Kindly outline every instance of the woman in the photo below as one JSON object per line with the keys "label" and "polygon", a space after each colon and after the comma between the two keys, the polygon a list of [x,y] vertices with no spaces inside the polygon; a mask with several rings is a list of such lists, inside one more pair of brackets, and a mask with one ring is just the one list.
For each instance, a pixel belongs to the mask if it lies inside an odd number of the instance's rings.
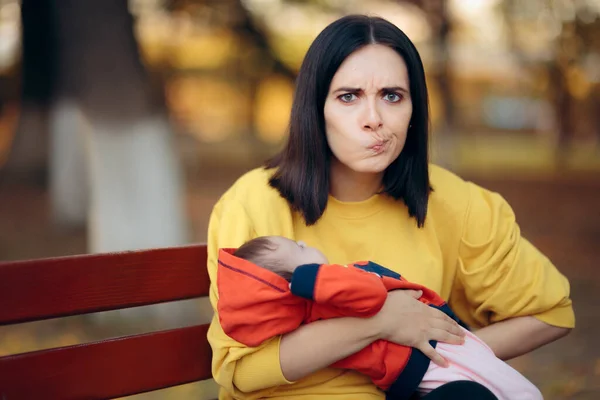
{"label": "woman", "polygon": [[[289,140],[282,152],[265,167],[246,173],[222,196],[212,212],[208,234],[209,259],[208,266],[212,284],[210,297],[214,310],[218,301],[216,267],[218,247],[236,247],[256,236],[279,235],[302,241],[322,251],[333,263],[346,264],[358,259],[370,259],[438,292],[461,319],[476,330],[476,334],[502,359],[510,359],[564,336],[575,325],[567,279],[520,234],[510,206],[499,196],[428,163],[428,97],[422,62],[413,44],[397,27],[382,19],[363,16],[347,16],[330,24],[313,42],[300,69],[291,116]],[[458,326],[444,314],[417,301],[413,292],[393,291],[377,316],[367,319],[343,318],[314,322],[254,348],[245,347],[224,335],[216,312],[208,335],[213,351],[213,377],[222,388],[220,398],[384,399],[384,395],[366,377],[351,371],[326,368],[380,338],[420,350],[438,365],[445,362],[429,344],[430,340],[459,344],[463,340]]]}

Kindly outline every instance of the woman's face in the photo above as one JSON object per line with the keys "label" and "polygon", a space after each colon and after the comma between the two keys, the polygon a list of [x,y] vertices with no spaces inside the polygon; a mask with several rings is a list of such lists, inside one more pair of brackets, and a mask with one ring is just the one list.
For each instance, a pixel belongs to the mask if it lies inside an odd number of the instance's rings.
{"label": "woman's face", "polygon": [[412,105],[407,67],[401,56],[388,46],[374,44],[365,46],[353,53],[343,62],[333,77],[324,107],[324,114],[328,144],[335,158],[332,162],[339,162],[354,172],[381,174],[398,156],[404,147],[407,131],[412,113]]}

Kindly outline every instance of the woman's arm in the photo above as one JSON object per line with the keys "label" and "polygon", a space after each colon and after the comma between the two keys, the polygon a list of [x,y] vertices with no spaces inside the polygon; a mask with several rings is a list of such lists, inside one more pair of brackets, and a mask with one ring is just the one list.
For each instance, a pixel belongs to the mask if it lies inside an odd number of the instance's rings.
{"label": "woman's arm", "polygon": [[288,381],[295,381],[321,369],[325,368],[339,360],[359,351],[379,338],[378,328],[372,318],[353,318],[347,317],[318,321],[302,326],[294,331],[283,336],[280,345],[280,361],[283,374]]}
{"label": "woman's arm", "polygon": [[454,304],[465,308],[453,310],[460,316],[464,316],[467,323],[473,326],[486,326],[477,333],[492,349],[500,359],[509,359],[528,352],[563,336],[574,326],[575,319],[570,294],[569,282],[557,269],[548,258],[526,239],[521,236],[521,231],[511,207],[501,196],[469,183],[470,202],[459,244],[456,290],[450,296],[451,308]]}
{"label": "woman's arm", "polygon": [[314,322],[303,326],[290,333],[283,336],[280,346],[280,360],[282,372],[288,381],[295,381],[332,364],[364,348],[377,339],[385,339],[399,344],[417,348],[438,364],[444,366],[446,362],[429,344],[430,339],[448,343],[462,344],[464,334],[456,322],[443,313],[416,300],[422,294],[420,291],[398,290],[389,293],[386,302],[378,314],[370,318],[339,318]]}
{"label": "woman's arm", "polygon": [[490,325],[474,332],[480,338],[493,350],[497,357],[503,360],[508,360],[522,355],[567,335],[572,330],[569,328],[557,327],[543,322],[532,316],[526,316],[513,318]]}

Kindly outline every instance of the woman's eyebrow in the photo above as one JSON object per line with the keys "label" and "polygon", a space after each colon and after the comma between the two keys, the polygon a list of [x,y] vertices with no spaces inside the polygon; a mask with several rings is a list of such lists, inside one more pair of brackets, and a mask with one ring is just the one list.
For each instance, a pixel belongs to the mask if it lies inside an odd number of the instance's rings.
{"label": "woman's eyebrow", "polygon": [[333,93],[342,92],[359,92],[363,90],[360,88],[345,87],[341,87],[333,91]]}
{"label": "woman's eyebrow", "polygon": [[389,92],[396,92],[394,91],[402,92],[406,94],[410,93],[409,92],[408,90],[401,86],[393,86],[391,87],[385,87],[381,89],[382,91]]}

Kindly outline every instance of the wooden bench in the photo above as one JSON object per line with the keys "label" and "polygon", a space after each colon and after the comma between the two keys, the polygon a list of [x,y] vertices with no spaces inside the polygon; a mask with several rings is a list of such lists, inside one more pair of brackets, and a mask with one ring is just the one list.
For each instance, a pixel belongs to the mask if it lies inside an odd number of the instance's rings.
{"label": "wooden bench", "polygon": [[[206,267],[207,252],[204,244],[183,247],[0,263],[0,326],[53,318],[91,313],[207,296],[209,291],[209,279]],[[141,393],[211,378],[211,350],[206,338],[208,325],[198,325],[152,333],[129,336],[95,342],[0,357],[0,400],[35,399],[106,399]]]}

